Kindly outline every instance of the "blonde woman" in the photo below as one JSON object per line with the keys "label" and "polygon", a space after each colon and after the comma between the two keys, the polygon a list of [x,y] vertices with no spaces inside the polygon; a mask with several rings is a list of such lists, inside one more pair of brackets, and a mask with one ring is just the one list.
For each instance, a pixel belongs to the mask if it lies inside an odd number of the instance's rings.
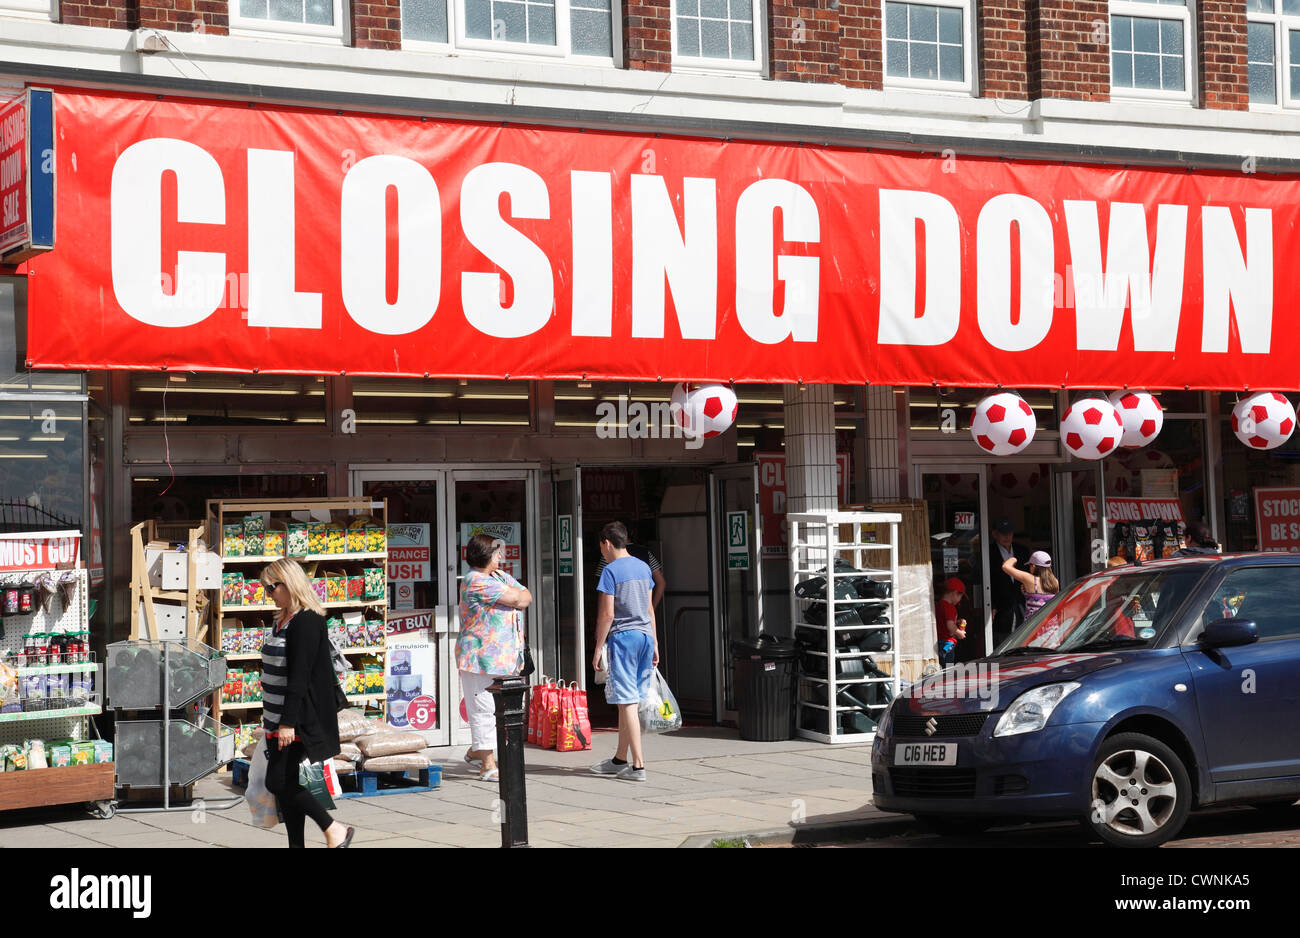
{"label": "blonde woman", "polygon": [[1025,596],[1026,619],[1035,613],[1055,595],[1059,588],[1059,584],[1051,569],[1052,560],[1045,551],[1035,551],[1029,556],[1027,572],[1017,569],[1017,560],[1013,555],[1004,562],[1003,569],[1010,577],[1021,585]]}
{"label": "blonde woman", "polygon": [[274,794],[285,823],[291,849],[305,847],[304,830],[306,817],[311,817],[324,833],[327,847],[349,847],[355,830],[335,821],[310,792],[299,784],[298,771],[304,758],[319,763],[340,753],[335,694],[336,678],[332,663],[332,646],[328,639],[322,605],[299,563],[286,559],[274,561],[260,575],[267,593],[277,607],[274,628],[263,644],[263,720],[267,743],[267,789]]}

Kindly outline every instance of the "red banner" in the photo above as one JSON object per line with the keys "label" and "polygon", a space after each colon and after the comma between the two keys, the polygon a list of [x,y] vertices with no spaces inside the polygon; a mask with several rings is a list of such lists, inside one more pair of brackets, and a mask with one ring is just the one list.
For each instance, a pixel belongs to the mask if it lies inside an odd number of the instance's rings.
{"label": "red banner", "polygon": [[[785,521],[786,512],[786,482],[785,477],[786,457],[784,452],[755,453],[759,475],[759,507],[762,517],[762,537],[761,554],[764,559],[788,556],[788,533]],[[836,453],[836,482],[839,505],[849,502],[851,471],[850,453]]]}
{"label": "red banner", "polygon": [[1300,553],[1300,487],[1256,487],[1254,492],[1257,532],[1260,550]]}
{"label": "red banner", "polygon": [[[1180,522],[1184,521],[1180,499],[1167,497],[1149,498],[1106,497],[1107,522],[1111,524],[1119,522],[1159,521]],[[1082,496],[1086,524],[1097,524],[1097,500],[1095,496]]]}
{"label": "red banner", "polygon": [[80,532],[64,531],[51,533],[11,534],[0,534],[0,571],[51,569],[61,566],[74,567],[80,564]]}
{"label": "red banner", "polygon": [[1088,387],[1300,389],[1300,372],[1283,352],[1298,334],[1300,279],[1284,275],[1287,257],[1300,256],[1300,181],[1293,177],[1040,163],[417,119],[69,91],[58,94],[59,247],[29,264],[29,355],[35,367],[171,369],[427,376],[817,382]]}
{"label": "red banner", "polygon": [[25,95],[0,106],[0,255],[29,238],[27,183],[28,169],[27,162],[27,102]]}

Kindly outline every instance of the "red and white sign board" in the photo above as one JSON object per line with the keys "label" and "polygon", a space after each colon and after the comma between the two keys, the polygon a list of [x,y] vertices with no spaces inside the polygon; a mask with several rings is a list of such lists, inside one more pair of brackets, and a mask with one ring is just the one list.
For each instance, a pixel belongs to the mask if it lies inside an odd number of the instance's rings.
{"label": "red and white sign board", "polygon": [[1290,176],[964,158],[957,173],[934,155],[420,119],[66,89],[57,94],[59,217],[66,220],[56,249],[29,262],[29,354],[33,367],[157,369],[370,375],[715,381],[1114,387],[1120,374],[1131,387],[1300,390],[1300,371],[1285,352],[1300,323],[1300,279],[1286,273],[1300,250],[1300,179]]}
{"label": "red and white sign board", "polygon": [[1261,487],[1254,490],[1257,535],[1260,550],[1300,553],[1300,487]]}
{"label": "red and white sign board", "polygon": [[0,255],[27,240],[30,235],[27,188],[28,182],[28,147],[27,102],[25,94],[0,106]]}
{"label": "red and white sign board", "polygon": [[405,636],[409,637],[409,633],[430,632],[434,629],[434,610],[411,610],[400,614],[390,613],[385,626],[385,633],[390,636]]}
{"label": "red and white sign board", "polygon": [[0,572],[39,569],[52,569],[58,567],[79,566],[81,561],[80,549],[81,533],[76,531],[25,533],[0,533]]}
{"label": "red and white sign board", "polygon": [[[784,557],[788,555],[788,535],[785,522],[786,506],[785,453],[755,453],[759,475],[759,505],[762,518],[762,558]],[[843,505],[849,501],[850,459],[849,453],[838,453],[836,457],[838,502]]]}
{"label": "red and white sign board", "polygon": [[[1174,498],[1141,498],[1107,497],[1106,502],[1107,523],[1112,524],[1119,522],[1160,521],[1179,522],[1184,521],[1180,499]],[[1097,524],[1097,501],[1095,496],[1083,496],[1083,502],[1086,524]]]}

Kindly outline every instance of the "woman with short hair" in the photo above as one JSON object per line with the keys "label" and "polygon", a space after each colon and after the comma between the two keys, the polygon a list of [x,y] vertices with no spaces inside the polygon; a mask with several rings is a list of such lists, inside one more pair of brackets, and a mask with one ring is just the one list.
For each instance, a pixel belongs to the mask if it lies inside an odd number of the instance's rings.
{"label": "woman with short hair", "polygon": [[531,592],[499,567],[504,543],[483,533],[472,536],[466,546],[465,560],[471,569],[462,579],[459,608],[460,632],[456,650],[457,662],[472,742],[464,760],[471,765],[481,767],[479,780],[496,781],[500,775],[495,759],[496,739],[494,699],[488,688],[496,679],[519,674],[523,667],[525,646],[520,611],[532,603]]}

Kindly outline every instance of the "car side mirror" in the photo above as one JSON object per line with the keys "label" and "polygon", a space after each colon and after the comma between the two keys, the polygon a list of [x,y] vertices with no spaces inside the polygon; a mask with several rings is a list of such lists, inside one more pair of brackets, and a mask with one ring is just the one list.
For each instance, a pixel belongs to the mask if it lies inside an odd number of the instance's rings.
{"label": "car side mirror", "polygon": [[1197,641],[1200,645],[1211,648],[1232,647],[1250,644],[1258,641],[1258,633],[1255,621],[1247,619],[1225,618],[1208,623]]}

